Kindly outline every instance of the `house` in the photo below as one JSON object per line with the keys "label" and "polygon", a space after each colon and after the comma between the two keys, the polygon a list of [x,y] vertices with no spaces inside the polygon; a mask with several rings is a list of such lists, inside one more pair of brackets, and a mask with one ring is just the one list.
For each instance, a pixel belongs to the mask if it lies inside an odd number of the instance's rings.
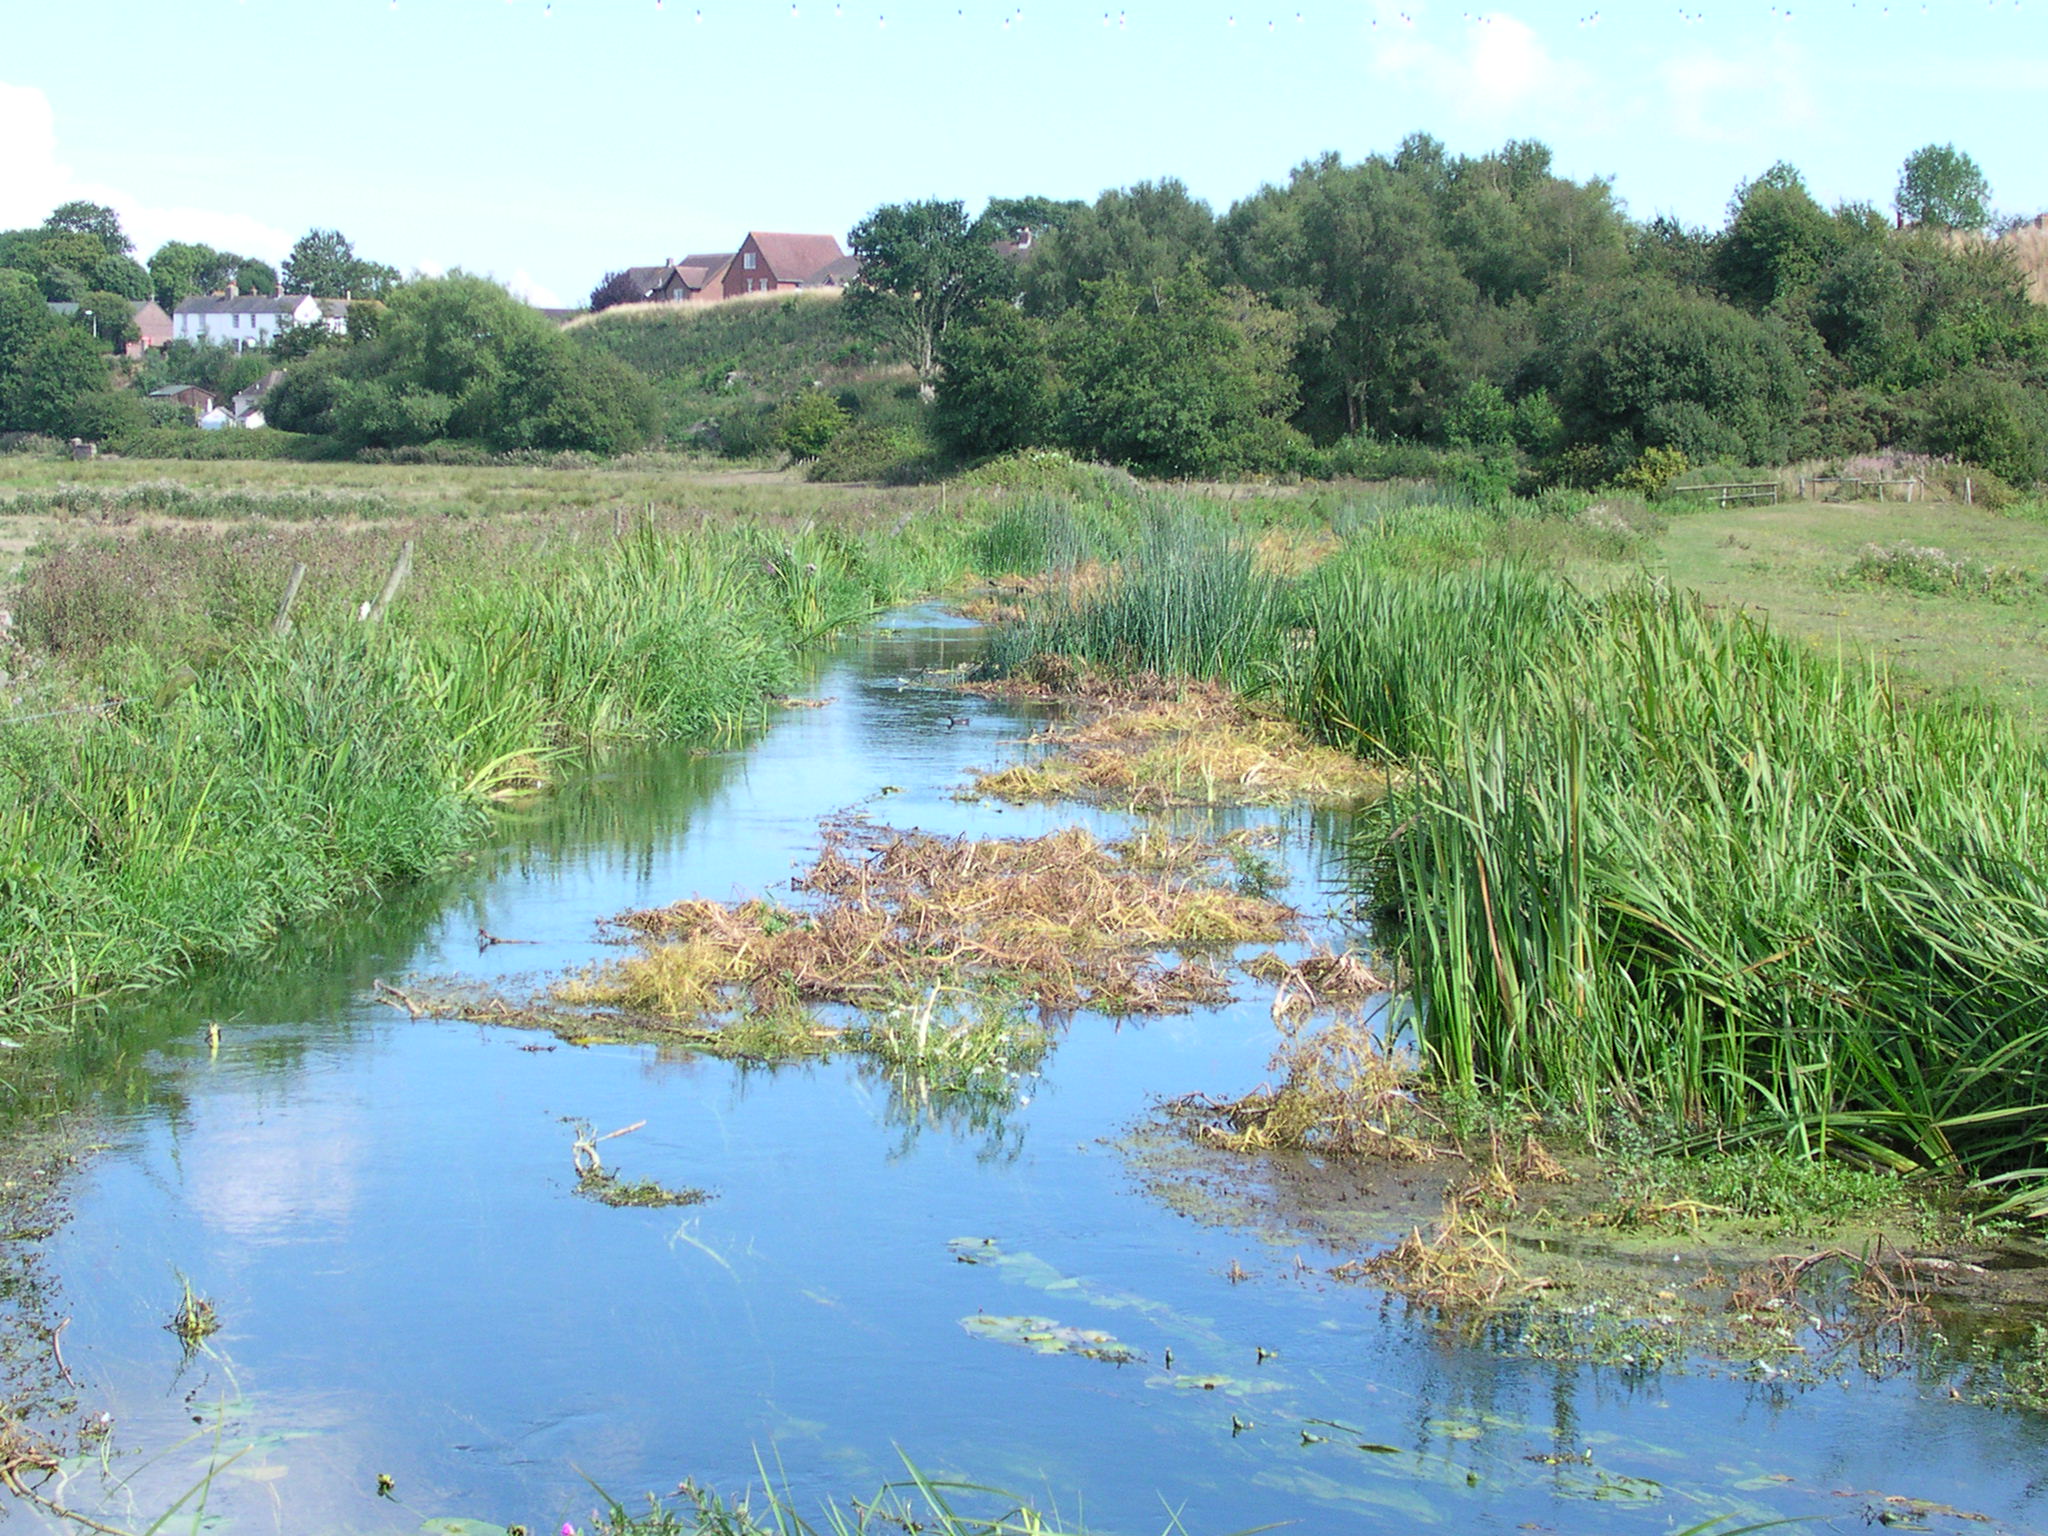
{"label": "house", "polygon": [[696,302],[714,300],[724,295],[717,286],[733,256],[732,252],[688,255],[679,261],[667,258],[658,266],[630,267],[624,270],[626,278],[640,297],[634,302]]}
{"label": "house", "polygon": [[195,296],[179,301],[173,316],[174,339],[228,346],[238,351],[270,345],[281,331],[290,326],[320,324],[340,335],[346,332],[347,300],[320,300],[307,295],[242,295],[231,282],[224,295]]}
{"label": "house", "polygon": [[751,231],[724,270],[721,286],[723,297],[730,299],[758,293],[840,286],[859,271],[857,263],[843,252],[836,237],[824,234],[795,234]]}
{"label": "house", "polygon": [[218,398],[202,386],[187,384],[169,384],[150,391],[148,399],[174,403],[191,411],[198,416],[218,408]]}
{"label": "house", "polygon": [[[148,349],[166,347],[174,337],[172,319],[154,300],[128,301],[139,335],[124,345],[124,354],[131,359],[140,358]],[[68,318],[79,313],[81,305],[71,302],[50,302],[47,307],[51,312]]]}
{"label": "house", "polygon": [[234,394],[229,406],[233,419],[242,426],[253,428],[265,425],[265,418],[259,404],[285,376],[281,370],[272,369],[259,380]]}

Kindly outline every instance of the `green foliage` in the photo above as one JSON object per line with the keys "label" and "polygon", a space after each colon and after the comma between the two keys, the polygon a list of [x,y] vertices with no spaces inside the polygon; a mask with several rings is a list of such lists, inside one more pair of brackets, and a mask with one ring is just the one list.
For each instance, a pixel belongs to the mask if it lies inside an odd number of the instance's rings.
{"label": "green foliage", "polygon": [[53,315],[35,282],[25,273],[0,269],[0,431],[45,433],[56,437],[85,436],[84,428],[101,424],[99,398],[109,392],[105,358],[87,328]]}
{"label": "green foliage", "polygon": [[132,302],[139,302],[153,297],[150,278],[146,268],[128,256],[109,254],[94,263],[87,276],[96,289],[115,293]]}
{"label": "green foliage", "polygon": [[204,244],[172,241],[161,246],[151,257],[147,267],[156,300],[169,314],[183,298],[220,291],[244,274],[261,275],[270,273],[268,266],[228,251],[220,251]]}
{"label": "green foliage", "polygon": [[71,317],[74,323],[85,328],[88,334],[95,336],[97,347],[106,352],[120,352],[129,342],[139,339],[140,332],[135,322],[131,302],[120,294],[104,291],[89,291],[79,295],[79,311]]}
{"label": "green foliage", "polygon": [[1782,462],[1805,394],[1798,362],[1777,326],[1710,299],[1659,285],[1630,285],[1600,297],[1583,313],[1558,315],[1539,365],[1558,402],[1569,437],[1575,442],[1627,445],[1630,453],[1652,445],[1677,448],[1692,459],[1728,458],[1751,463]]}
{"label": "green foliage", "polygon": [[870,482],[889,485],[917,483],[931,478],[938,470],[933,442],[917,427],[900,426],[855,426],[836,434],[830,444],[810,463],[809,479],[824,482]]}
{"label": "green foliage", "polygon": [[1444,436],[1454,446],[1487,449],[1506,448],[1515,440],[1516,414],[1498,387],[1489,381],[1475,380],[1455,399],[1445,417]]}
{"label": "green foliage", "polygon": [[1978,373],[1958,377],[1935,391],[1928,403],[1924,442],[1928,451],[1982,465],[2007,480],[2025,485],[2048,477],[2048,399],[2011,379]]}
{"label": "green foliage", "polygon": [[112,208],[82,200],[75,200],[59,205],[45,220],[44,229],[53,233],[65,233],[88,236],[99,242],[107,256],[126,257],[134,248],[122,227],[118,215]]}
{"label": "green foliage", "polygon": [[1653,445],[1645,448],[1632,464],[1615,477],[1614,483],[1619,489],[1651,499],[1661,497],[1679,477],[1687,472],[1691,465],[1684,452],[1676,448],[1660,445]]}
{"label": "green foliage", "polygon": [[1723,293],[1758,312],[1811,286],[1828,264],[1840,254],[1843,241],[1835,222],[1812,198],[1799,171],[1780,161],[1755,180],[1742,185],[1731,203],[1731,220],[1714,253],[1714,274]]}
{"label": "green foliage", "polygon": [[846,288],[849,321],[901,350],[927,385],[937,377],[939,352],[951,327],[990,300],[1002,296],[1008,275],[991,242],[1002,233],[980,221],[968,221],[962,202],[930,200],[880,207],[855,226],[849,237],[851,252],[861,263],[860,275]]}
{"label": "green foliage", "polygon": [[[1027,309],[1036,316],[1052,316],[1081,301],[1087,285],[1118,275],[1141,286],[1179,274],[1191,260],[1209,260],[1216,252],[1215,218],[1207,204],[1193,197],[1182,182],[1171,178],[1103,192],[1093,205],[1068,205],[1056,220],[1049,220],[1019,276]],[[1005,219],[998,226],[1006,232],[1013,226]]]}
{"label": "green foliage", "polygon": [[1902,166],[1894,203],[1900,219],[1912,224],[1971,231],[1981,230],[1990,221],[1990,185],[1973,158],[1949,144],[1928,144],[1910,155]]}
{"label": "green foliage", "polygon": [[1055,441],[1059,412],[1057,375],[1053,358],[1050,328],[1007,304],[996,304],[950,331],[940,357],[944,372],[933,415],[934,432],[954,453],[969,459],[1006,453]]}
{"label": "green foliage", "polygon": [[331,298],[357,297],[387,299],[401,281],[395,269],[357,257],[351,242],[338,230],[314,228],[298,240],[285,259],[281,272],[287,291]]}
{"label": "green foliage", "polygon": [[375,339],[316,353],[289,373],[273,404],[278,424],[292,430],[332,435],[358,450],[419,446],[445,437],[478,442],[492,449],[624,453],[643,446],[655,429],[658,408],[643,378],[615,359],[574,346],[549,322],[493,282],[461,273],[409,285],[394,293]]}
{"label": "green foliage", "polygon": [[852,416],[832,395],[822,390],[812,389],[798,394],[783,406],[778,415],[775,432],[778,445],[794,459],[814,459],[826,451],[835,439],[851,422]]}

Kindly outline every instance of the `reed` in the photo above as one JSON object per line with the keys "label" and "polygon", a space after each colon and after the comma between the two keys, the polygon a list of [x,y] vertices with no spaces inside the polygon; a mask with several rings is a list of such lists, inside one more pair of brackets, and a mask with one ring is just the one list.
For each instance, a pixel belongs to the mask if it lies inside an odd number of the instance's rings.
{"label": "reed", "polygon": [[[436,869],[482,832],[492,797],[543,786],[565,760],[606,742],[694,739],[743,727],[792,684],[802,650],[886,603],[955,578],[965,567],[963,528],[855,531],[835,525],[634,521],[579,515],[548,523],[401,527],[373,534],[332,527],[216,533],[177,530],[61,550],[31,569],[18,603],[28,644],[9,664],[25,677],[0,718],[0,1017],[13,1024],[166,979],[209,959],[250,952],[285,927]],[[399,532],[418,538],[416,576],[381,623],[356,619],[390,567]],[[279,592],[293,560],[311,568],[286,633],[272,634]]]}
{"label": "reed", "polygon": [[1590,595],[1519,560],[1404,562],[1387,524],[1460,517],[1495,524],[1493,512],[1387,507],[1355,523],[1342,549],[1296,584],[1266,576],[1215,526],[1155,517],[1112,581],[1073,591],[1013,628],[995,655],[1016,668],[1041,652],[1270,690],[1317,737],[1398,770],[1362,822],[1356,871],[1384,943],[1413,981],[1424,1066],[1446,1090],[1522,1099],[1603,1136],[1619,1118],[1655,1125],[1677,1140],[1758,1142],[1975,1181],[2014,1207],[2048,1214],[2048,1012],[2048,754],[2009,719],[1965,699],[1910,700],[1862,658],[1822,655],[1743,614],[1718,612],[1645,581]]}

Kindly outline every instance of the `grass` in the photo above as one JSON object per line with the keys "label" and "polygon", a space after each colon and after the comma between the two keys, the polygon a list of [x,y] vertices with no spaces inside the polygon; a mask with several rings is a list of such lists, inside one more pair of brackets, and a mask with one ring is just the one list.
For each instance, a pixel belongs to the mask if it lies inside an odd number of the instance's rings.
{"label": "grass", "polygon": [[[849,512],[839,520],[728,519],[603,509],[482,521],[237,523],[75,539],[48,549],[10,602],[16,621],[0,746],[0,1016],[25,1021],[173,976],[208,958],[248,953],[285,927],[432,871],[481,833],[492,798],[544,786],[564,760],[605,743],[699,738],[744,727],[790,686],[803,649],[888,603],[959,579],[963,544],[953,523],[903,528],[895,517]],[[404,546],[413,548],[412,577],[382,623],[357,622]],[[279,597],[294,563],[308,568],[285,633],[274,633]]]}
{"label": "grass", "polygon": [[1959,601],[1951,590],[1924,590],[1899,580],[1842,579],[1862,562],[1865,546],[1930,548],[1976,572],[2048,573],[2048,522],[2037,503],[2017,505],[2002,512],[1948,503],[1792,503],[1771,507],[1703,511],[1674,516],[1656,544],[1654,566],[1675,586],[1697,590],[1709,604],[1767,614],[1773,629],[1830,652],[1876,653],[1893,666],[1901,683],[1920,690],[1958,689],[1983,695],[2039,725],[2048,718],[2048,593],[2039,582],[2003,581],[2002,601]]}
{"label": "grass", "polygon": [[1382,511],[1303,580],[1261,572],[1241,540],[1191,520],[1155,519],[1106,584],[1049,598],[997,653],[1015,666],[1052,651],[1098,666],[1216,679],[1277,698],[1317,736],[1393,770],[1360,838],[1359,880],[1375,911],[1376,931],[1419,997],[1415,1028],[1429,1078],[1451,1096],[1499,1096],[1567,1116],[1595,1140],[1622,1123],[1650,1124],[1678,1142],[1735,1142],[1969,1179],[2024,1208],[2048,1214],[2048,1087],[2037,1068],[2048,1034],[2037,1003],[2048,983],[2048,756],[2026,730],[1965,700],[1912,698],[1880,668],[1819,652],[1763,622],[1638,579],[1584,592],[1526,561],[1411,561],[1417,537],[1453,557],[1460,515],[1483,552],[1503,519],[1428,507]]}

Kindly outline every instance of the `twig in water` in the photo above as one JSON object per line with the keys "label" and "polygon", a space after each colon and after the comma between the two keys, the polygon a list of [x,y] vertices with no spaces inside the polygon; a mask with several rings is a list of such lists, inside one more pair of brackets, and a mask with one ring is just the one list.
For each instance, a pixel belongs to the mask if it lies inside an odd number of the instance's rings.
{"label": "twig in water", "polygon": [[520,944],[531,944],[539,942],[538,940],[507,938],[490,933],[487,929],[480,927],[477,931],[478,946],[481,951],[497,945]]}
{"label": "twig in water", "polygon": [[69,1326],[72,1319],[68,1316],[52,1329],[51,1345],[55,1362],[63,1379],[72,1385],[76,1384],[61,1351],[61,1334]]}
{"label": "twig in water", "polygon": [[402,1007],[412,1019],[419,1019],[425,1010],[403,991],[379,979],[373,979],[373,993],[377,999],[395,1007]]}

